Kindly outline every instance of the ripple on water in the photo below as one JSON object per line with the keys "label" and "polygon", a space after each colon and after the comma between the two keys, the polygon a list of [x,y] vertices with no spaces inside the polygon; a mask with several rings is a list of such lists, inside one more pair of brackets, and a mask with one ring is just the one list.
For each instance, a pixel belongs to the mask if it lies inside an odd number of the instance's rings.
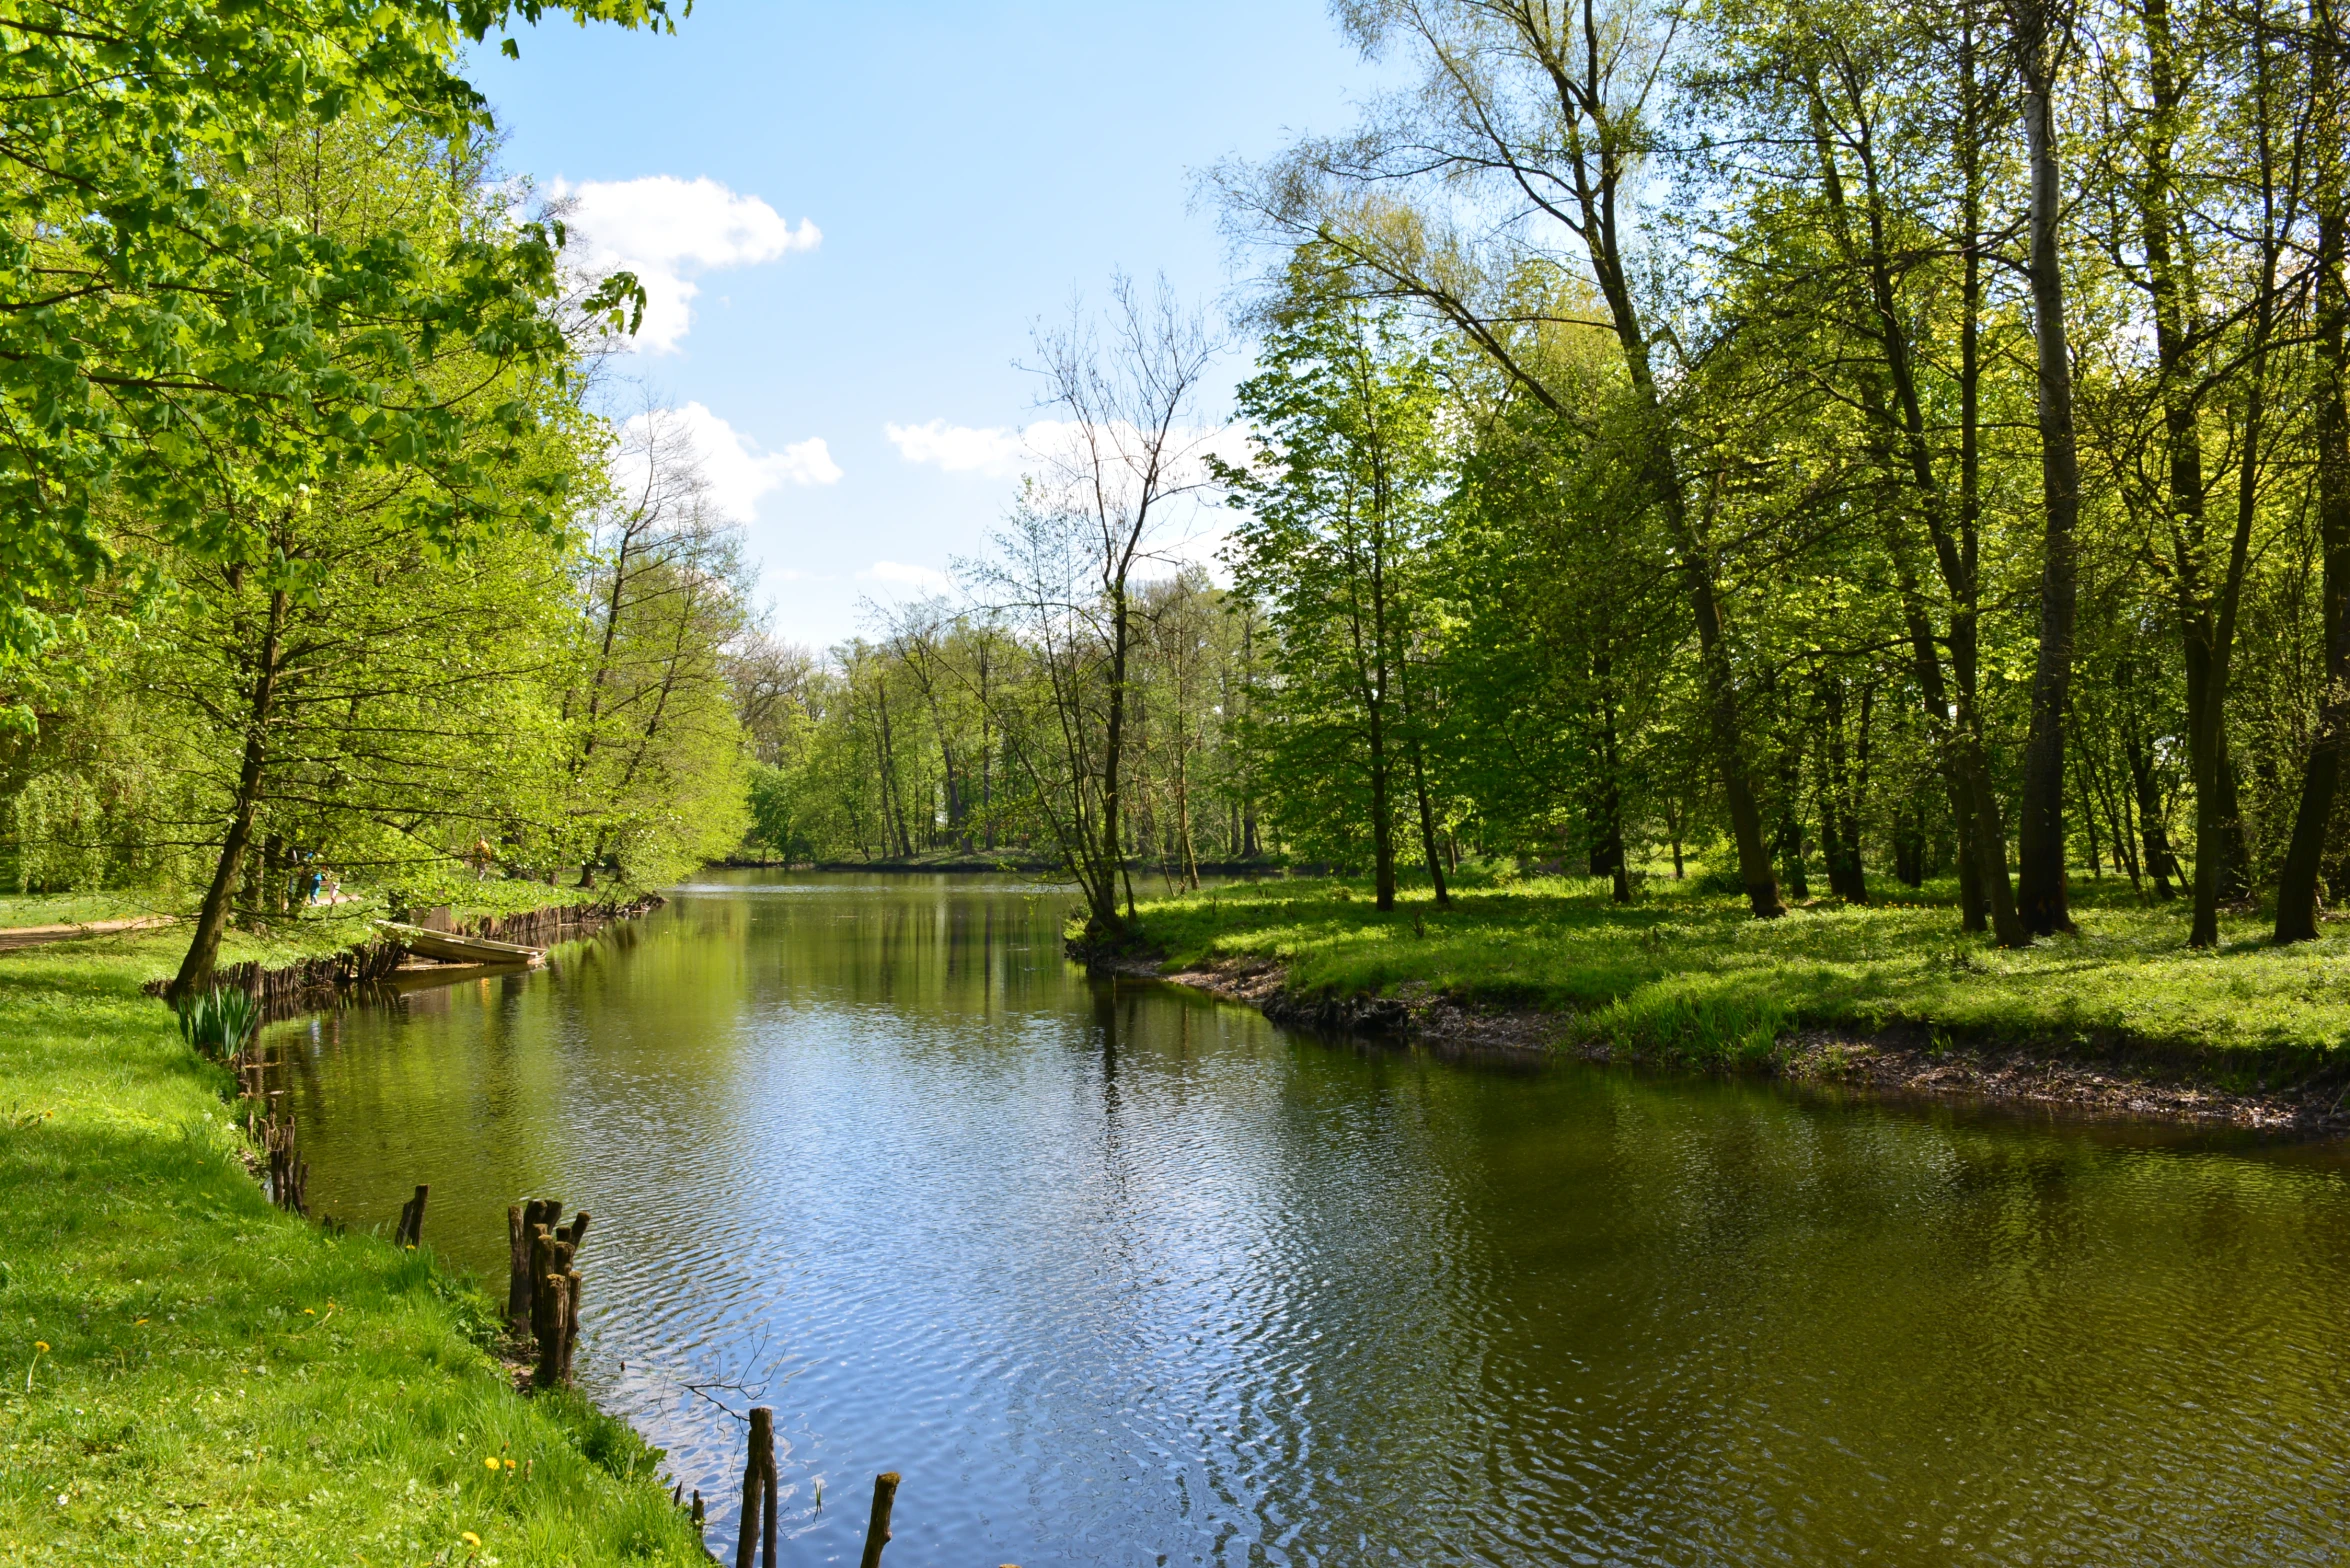
{"label": "ripple on water", "polygon": [[696,884],[660,913],[536,973],[284,1027],[317,1201],[336,1214],[390,1217],[415,1180],[434,1183],[430,1241],[480,1269],[502,1269],[504,1203],[543,1192],[591,1209],[584,1375],[714,1503],[713,1543],[730,1542],[741,1431],[717,1405],[774,1404],[791,1562],[852,1557],[873,1471],[904,1472],[894,1561],[1088,1563],[2322,1563],[2350,1551],[2343,1300],[2350,1300],[2350,1197],[2332,1152],[1808,1103],[1757,1086],[1644,1080],[1580,1067],[1509,1076],[1382,1051],[1287,1040],[1253,1014],[1156,987],[1092,985],[1056,959],[1060,898],[979,877],[897,881],[799,876]]}

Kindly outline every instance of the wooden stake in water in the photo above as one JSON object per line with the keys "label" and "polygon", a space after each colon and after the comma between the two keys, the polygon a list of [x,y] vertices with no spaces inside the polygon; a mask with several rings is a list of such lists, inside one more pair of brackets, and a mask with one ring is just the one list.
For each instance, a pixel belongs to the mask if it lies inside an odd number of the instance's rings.
{"label": "wooden stake in water", "polygon": [[754,1541],[761,1545],[761,1568],[775,1568],[777,1545],[777,1468],[774,1455],[772,1408],[756,1407],[751,1410],[736,1568],[753,1568]]}
{"label": "wooden stake in water", "polygon": [[509,1208],[510,1268],[508,1319],[510,1333],[520,1336],[535,1323],[533,1300],[537,1275],[533,1265],[532,1241],[537,1227],[553,1225],[560,1218],[560,1200],[533,1199]]}
{"label": "wooden stake in water", "polygon": [[894,1498],[902,1477],[896,1472],[886,1472],[876,1476],[872,1508],[860,1568],[879,1568],[884,1548],[891,1538],[890,1523],[894,1505]]}
{"label": "wooden stake in water", "polygon": [[413,1198],[403,1205],[394,1244],[410,1249],[420,1245],[421,1227],[429,1190],[428,1184],[417,1184]]}
{"label": "wooden stake in water", "polygon": [[508,1211],[509,1235],[509,1292],[507,1302],[508,1333],[519,1335],[529,1322],[529,1229],[525,1218],[528,1205],[510,1205]]}
{"label": "wooden stake in water", "polygon": [[569,1287],[572,1276],[549,1272],[536,1282],[534,1303],[539,1361],[534,1377],[539,1387],[551,1388],[565,1381],[565,1325],[569,1312]]}

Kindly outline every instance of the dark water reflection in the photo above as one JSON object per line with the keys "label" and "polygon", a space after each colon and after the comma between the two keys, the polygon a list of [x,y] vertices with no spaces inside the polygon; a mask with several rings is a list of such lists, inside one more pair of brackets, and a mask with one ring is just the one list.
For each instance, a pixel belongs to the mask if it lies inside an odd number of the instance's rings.
{"label": "dark water reflection", "polygon": [[434,1186],[427,1240],[473,1266],[503,1271],[503,1205],[540,1192],[592,1209],[584,1377],[664,1446],[686,1483],[722,1500],[739,1481],[740,1431],[683,1385],[747,1382],[778,1409],[788,1562],[854,1561],[871,1474],[903,1471],[894,1564],[1407,1563],[2266,1563],[2338,1561],[2350,1548],[2350,1189],[2335,1151],[1829,1103],[1764,1088],[1575,1068],[1513,1072],[1287,1038],[1252,1013],[1159,987],[1091,984],[1058,954],[1063,894],[999,882],[805,877],[717,879],[543,973],[412,996],[403,1007],[284,1025],[317,1207],[387,1225],[414,1181]]}

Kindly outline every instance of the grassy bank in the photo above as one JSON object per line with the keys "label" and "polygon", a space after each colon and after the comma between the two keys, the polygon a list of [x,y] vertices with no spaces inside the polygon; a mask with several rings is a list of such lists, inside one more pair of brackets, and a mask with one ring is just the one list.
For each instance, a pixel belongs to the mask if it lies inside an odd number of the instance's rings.
{"label": "grassy bank", "polygon": [[[329,955],[377,936],[376,922],[392,912],[385,892],[360,889],[336,904],[307,906],[270,919],[263,931],[235,930],[225,940],[220,963],[257,960],[271,967]],[[0,933],[17,928],[132,919],[187,921],[195,914],[197,895],[186,890],[133,890],[79,893],[0,895]],[[542,910],[631,902],[647,890],[616,882],[589,888],[520,879],[451,877],[434,890],[432,907],[445,907],[456,922],[503,918]]]}
{"label": "grassy bank", "polygon": [[1960,933],[1954,908],[1893,885],[1869,908],[1819,902],[1768,924],[1747,919],[1740,898],[1653,882],[1632,907],[1610,905],[1604,883],[1553,878],[1459,891],[1453,910],[1437,911],[1425,890],[1406,893],[1397,912],[1378,913],[1363,882],[1320,880],[1233,886],[1141,906],[1145,936],[1176,968],[1220,959],[1267,958],[1285,965],[1290,989],[1311,995],[1392,995],[1422,988],[1472,1004],[1534,1007],[1562,1013],[1570,1038],[1649,1056],[1696,1061],[1764,1058],[1787,1030],[1825,1026],[1868,1029],[1907,1024],[1952,1037],[2053,1049],[2133,1052],[2240,1078],[2333,1070],[2350,1035],[2350,927],[2288,950],[2267,945],[2268,921],[2253,914],[2225,917],[2219,949],[2189,951],[2185,905],[2140,907],[2116,879],[2075,884],[2080,934],[2011,953]]}
{"label": "grassy bank", "polygon": [[518,1397],[485,1347],[495,1325],[488,1299],[423,1253],[402,1253],[363,1231],[394,1216],[353,1216],[344,1236],[274,1211],[242,1168],[221,1073],[186,1051],[166,1010],[137,990],[178,958],[173,932],[67,943],[0,956],[0,1563],[312,1564],[701,1562],[692,1532],[651,1476],[656,1456],[624,1427],[573,1396]]}

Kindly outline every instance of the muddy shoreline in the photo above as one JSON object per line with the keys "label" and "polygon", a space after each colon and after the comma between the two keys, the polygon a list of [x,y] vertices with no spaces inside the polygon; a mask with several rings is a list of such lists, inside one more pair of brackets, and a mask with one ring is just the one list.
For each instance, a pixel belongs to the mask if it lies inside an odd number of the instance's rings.
{"label": "muddy shoreline", "polygon": [[[254,961],[224,966],[215,972],[214,984],[222,989],[241,990],[261,1003],[270,1022],[338,1005],[341,1001],[379,991],[397,990],[404,978],[412,980],[418,973],[444,972],[463,979],[517,966],[439,964],[413,965],[409,950],[393,936],[368,939],[334,952],[269,967]],[[549,906],[504,917],[484,917],[459,923],[436,911],[425,918],[430,928],[537,946],[582,940],[612,923],[634,919],[665,905],[666,899],[656,892],[629,899],[582,905]],[[146,995],[164,997],[172,981],[161,976],[142,985]]]}
{"label": "muddy shoreline", "polygon": [[[2065,1054],[2002,1043],[1935,1041],[1924,1030],[1897,1027],[1878,1030],[1808,1029],[1785,1034],[1755,1075],[1881,1095],[2043,1108],[2100,1118],[2134,1119],[2320,1137],[2350,1134],[2350,1086],[2332,1079],[2243,1089],[2213,1083],[2174,1059],[2116,1048]],[[1576,1039],[1572,1015],[1531,1010],[1474,1008],[1430,992],[1377,998],[1305,997],[1288,990],[1282,965],[1267,959],[1235,959],[1171,971],[1157,960],[1091,954],[1071,949],[1095,973],[1179,984],[1257,1008],[1276,1024],[1309,1032],[1423,1044],[1451,1054],[1529,1062],[1560,1059],[1678,1065],[1622,1056],[1604,1044]]]}

